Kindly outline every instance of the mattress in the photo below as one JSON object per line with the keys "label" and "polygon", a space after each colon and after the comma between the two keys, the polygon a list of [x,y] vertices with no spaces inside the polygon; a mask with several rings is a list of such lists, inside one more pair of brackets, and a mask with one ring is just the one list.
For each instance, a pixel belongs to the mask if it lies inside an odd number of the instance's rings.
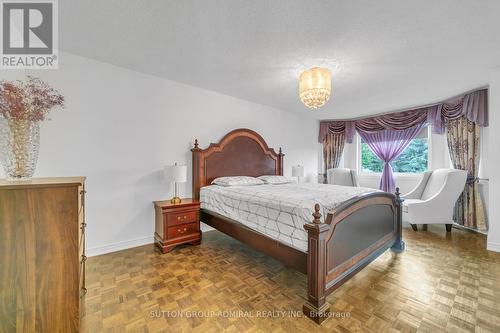
{"label": "mattress", "polygon": [[212,185],[201,188],[200,193],[201,208],[225,216],[269,237],[301,251],[307,252],[307,233],[303,226],[313,220],[312,213],[316,203],[320,204],[324,219],[328,212],[349,199],[362,194],[377,191],[369,188],[341,186],[337,185],[306,183],[293,184],[240,186],[232,186],[228,187]]}

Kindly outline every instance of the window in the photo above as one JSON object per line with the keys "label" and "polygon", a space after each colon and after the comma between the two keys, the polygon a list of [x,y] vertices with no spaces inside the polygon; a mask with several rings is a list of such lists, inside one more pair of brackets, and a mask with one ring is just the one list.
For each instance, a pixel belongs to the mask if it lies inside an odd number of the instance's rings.
{"label": "window", "polygon": [[[401,173],[422,173],[428,170],[428,129],[424,128],[419,134],[409,145],[399,157],[391,163],[394,172]],[[368,145],[361,138],[360,141],[361,173],[381,173],[383,169],[383,163],[371,150]]]}

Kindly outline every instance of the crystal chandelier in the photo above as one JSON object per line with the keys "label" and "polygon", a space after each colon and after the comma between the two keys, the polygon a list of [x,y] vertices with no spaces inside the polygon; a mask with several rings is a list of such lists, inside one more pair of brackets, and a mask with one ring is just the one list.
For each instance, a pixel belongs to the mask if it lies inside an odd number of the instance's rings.
{"label": "crystal chandelier", "polygon": [[309,108],[316,109],[324,105],[329,99],[331,91],[331,74],[330,70],[326,68],[315,67],[301,73],[299,80],[299,97],[303,104]]}

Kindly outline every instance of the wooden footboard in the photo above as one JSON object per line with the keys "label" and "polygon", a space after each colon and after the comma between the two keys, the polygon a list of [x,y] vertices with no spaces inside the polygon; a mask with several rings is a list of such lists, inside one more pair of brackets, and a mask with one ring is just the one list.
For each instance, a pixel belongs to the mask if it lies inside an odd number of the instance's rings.
{"label": "wooden footboard", "polygon": [[307,295],[308,300],[303,307],[303,313],[319,324],[329,317],[329,307],[325,297],[339,287],[347,280],[389,248],[398,252],[404,250],[404,243],[402,239],[402,215],[400,194],[398,188],[395,195],[384,192],[375,192],[354,198],[344,203],[328,214],[323,224],[321,221],[320,206],[316,203],[313,223],[303,225],[308,233],[307,281],[308,285]]}

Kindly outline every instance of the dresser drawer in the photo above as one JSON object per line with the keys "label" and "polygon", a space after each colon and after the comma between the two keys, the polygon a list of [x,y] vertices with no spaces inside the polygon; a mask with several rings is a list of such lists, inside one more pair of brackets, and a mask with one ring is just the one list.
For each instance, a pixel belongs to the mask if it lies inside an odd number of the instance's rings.
{"label": "dresser drawer", "polygon": [[198,223],[189,223],[191,224],[186,224],[168,228],[168,233],[167,235],[169,239],[174,238],[186,236],[192,234],[193,234],[199,231]]}
{"label": "dresser drawer", "polygon": [[192,223],[198,222],[198,210],[194,211],[188,211],[177,213],[171,213],[167,215],[166,216],[167,226],[170,227],[183,224]]}

